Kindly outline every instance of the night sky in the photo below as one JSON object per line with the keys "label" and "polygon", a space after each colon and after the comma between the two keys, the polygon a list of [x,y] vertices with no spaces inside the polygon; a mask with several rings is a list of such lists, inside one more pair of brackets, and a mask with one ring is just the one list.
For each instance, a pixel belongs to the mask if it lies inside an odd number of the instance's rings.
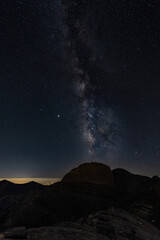
{"label": "night sky", "polygon": [[113,168],[121,167],[133,172],[151,176],[160,174],[160,25],[160,2],[155,0],[41,0],[0,0],[0,7],[0,177],[60,177],[70,169],[84,162],[93,161],[103,162]]}

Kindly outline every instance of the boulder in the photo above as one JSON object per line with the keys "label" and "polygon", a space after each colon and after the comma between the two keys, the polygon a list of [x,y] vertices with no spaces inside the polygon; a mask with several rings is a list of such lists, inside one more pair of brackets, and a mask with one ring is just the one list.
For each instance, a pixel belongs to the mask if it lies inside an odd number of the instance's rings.
{"label": "boulder", "polygon": [[3,233],[4,237],[6,238],[13,239],[11,238],[16,239],[26,239],[27,237],[27,232],[25,227],[15,227],[17,228],[13,228],[9,229]]}
{"label": "boulder", "polygon": [[112,208],[111,208],[106,211],[100,211],[96,213],[92,214],[88,217],[81,220],[83,225],[84,224],[88,225],[90,226],[98,232],[96,233],[100,233],[112,240],[144,240],[159,240],[160,238],[160,230],[151,224],[136,216],[123,210]]}
{"label": "boulder", "polygon": [[70,223],[60,224],[60,226],[50,227],[45,227],[29,229],[28,232],[28,240],[78,240],[76,239],[85,240],[110,240],[108,237],[98,233],[88,226],[83,226],[79,224],[76,224],[69,222]]}
{"label": "boulder", "polygon": [[[29,240],[75,240],[79,239],[84,240],[141,240],[160,240],[160,230],[151,224],[136,216],[123,210],[118,209],[114,208],[111,208],[107,210],[99,211],[89,215],[88,217],[84,217],[76,221],[69,221],[56,223],[54,226],[48,226],[36,228],[26,229],[27,235],[25,238]],[[13,237],[4,238],[4,240],[14,239],[21,239],[17,234],[17,238],[13,233],[9,236]]]}

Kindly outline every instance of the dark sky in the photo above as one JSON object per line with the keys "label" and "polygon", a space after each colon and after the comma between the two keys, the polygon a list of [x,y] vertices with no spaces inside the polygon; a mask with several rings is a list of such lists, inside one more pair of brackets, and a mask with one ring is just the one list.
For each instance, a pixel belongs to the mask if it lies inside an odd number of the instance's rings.
{"label": "dark sky", "polygon": [[160,33],[160,2],[155,0],[63,0],[0,0],[0,7],[0,177],[60,177],[71,168],[83,162],[90,161],[101,161],[111,166],[111,168],[121,167],[133,172],[149,175],[159,175],[160,169]]}

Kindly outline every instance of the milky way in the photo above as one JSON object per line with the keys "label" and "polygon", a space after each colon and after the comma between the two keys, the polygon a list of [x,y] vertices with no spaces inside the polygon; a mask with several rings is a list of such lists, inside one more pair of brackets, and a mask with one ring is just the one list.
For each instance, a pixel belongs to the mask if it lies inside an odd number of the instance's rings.
{"label": "milky way", "polygon": [[159,12],[160,2],[155,0],[151,1],[129,0],[0,0],[0,120],[0,177],[61,177],[69,170],[83,162],[90,161],[100,161],[107,164],[112,168],[121,167],[133,172],[149,175],[159,174],[160,162],[160,87],[159,79],[160,73],[160,16]]}
{"label": "milky way", "polygon": [[[108,147],[110,145],[115,145],[115,139],[119,134],[117,130],[117,125],[114,111],[113,110],[109,101],[111,93],[109,84],[100,66],[96,60],[96,56],[95,52],[94,47],[91,43],[90,24],[88,20],[90,13],[87,7],[87,3],[80,1],[71,1],[68,3],[67,1],[63,1],[64,20],[64,24],[66,25],[67,32],[66,39],[68,47],[68,58],[70,67],[73,74],[73,80],[74,90],[80,104],[80,120],[82,136],[87,145],[89,156],[90,154],[91,159],[101,160],[105,158],[107,153]],[[104,81],[108,87],[108,91],[105,95],[103,91]]]}

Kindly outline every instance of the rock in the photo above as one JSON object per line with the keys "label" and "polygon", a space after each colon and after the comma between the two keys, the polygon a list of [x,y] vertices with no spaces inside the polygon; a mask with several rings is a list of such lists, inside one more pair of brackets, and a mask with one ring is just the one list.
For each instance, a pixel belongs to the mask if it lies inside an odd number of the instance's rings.
{"label": "rock", "polygon": [[85,219],[85,218],[81,219],[82,223],[84,223],[90,226],[98,232],[106,236],[110,239],[115,240],[159,240],[160,238],[160,230],[156,228],[156,227],[140,218],[125,211],[118,209],[117,209],[112,208],[107,211],[100,211],[96,213],[89,216],[89,217]]}
{"label": "rock", "polygon": [[159,195],[160,195],[160,178],[157,176],[153,176],[151,179],[151,189]]}
{"label": "rock", "polygon": [[16,239],[26,239],[27,237],[27,232],[25,227],[15,227],[17,228],[13,228],[9,229],[5,232],[3,234],[5,238],[6,240],[6,238],[10,238],[11,240],[11,238]]}
{"label": "rock", "polygon": [[103,235],[98,233],[92,229],[93,228],[87,227],[87,228],[77,224],[77,225],[72,224],[74,223],[69,223],[68,226],[65,226],[66,224],[59,227],[45,227],[33,229],[30,229],[28,232],[28,239],[31,240],[78,240],[76,239],[85,240],[110,240],[110,239]]}
{"label": "rock", "polygon": [[89,163],[85,163],[76,168],[75,168],[68,173],[63,177],[62,182],[88,182],[98,184],[105,184],[113,186],[114,184],[114,179],[110,168],[107,166],[101,163],[93,162]]}
{"label": "rock", "polygon": [[0,240],[3,239],[4,239],[5,235],[4,237],[4,234],[0,234]]}
{"label": "rock", "polygon": [[149,177],[133,174],[129,172],[124,169],[115,169],[111,171],[114,177],[116,185],[118,190],[124,193],[137,193],[146,189],[149,185],[150,179]]}
{"label": "rock", "polygon": [[[27,234],[26,235],[26,239],[31,240],[75,240],[79,239],[84,240],[141,240],[160,240],[160,230],[138,217],[123,210],[112,208],[109,209],[104,211],[99,211],[88,216],[89,217],[84,217],[74,222],[67,221],[58,223],[51,227],[45,227],[33,228],[26,230]],[[13,236],[13,239],[21,239],[17,234],[17,237],[14,235],[15,229],[9,231],[13,233],[8,236]],[[10,239],[10,237],[3,239],[5,240]]]}

